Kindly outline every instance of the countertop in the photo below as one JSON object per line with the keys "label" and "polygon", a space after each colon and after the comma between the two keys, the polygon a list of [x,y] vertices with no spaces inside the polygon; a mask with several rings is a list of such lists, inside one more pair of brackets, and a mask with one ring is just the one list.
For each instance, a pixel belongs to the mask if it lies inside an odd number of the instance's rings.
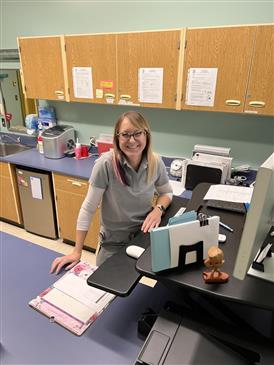
{"label": "countertop", "polygon": [[63,174],[77,177],[85,179],[89,179],[90,175],[96,159],[98,158],[98,155],[91,156],[88,158],[77,160],[74,158],[65,157],[60,159],[53,159],[45,158],[43,154],[40,154],[36,148],[31,148],[31,149],[11,155],[0,157],[0,161],[7,162],[17,165],[34,168],[42,170],[55,172]]}
{"label": "countertop", "polygon": [[[95,162],[98,157],[98,154],[91,155],[90,157],[83,159],[77,160],[74,158],[65,157],[60,159],[51,159],[44,157],[44,155],[39,153],[39,151],[35,148],[31,148],[31,149],[11,155],[0,157],[0,161],[11,163],[15,165],[19,165],[25,167],[58,173],[65,175],[71,176],[88,180],[90,177]],[[162,157],[165,164],[166,165],[170,180],[178,180],[169,174],[169,169],[171,162],[174,158]],[[187,199],[191,199],[191,191],[184,190],[180,196]]]}

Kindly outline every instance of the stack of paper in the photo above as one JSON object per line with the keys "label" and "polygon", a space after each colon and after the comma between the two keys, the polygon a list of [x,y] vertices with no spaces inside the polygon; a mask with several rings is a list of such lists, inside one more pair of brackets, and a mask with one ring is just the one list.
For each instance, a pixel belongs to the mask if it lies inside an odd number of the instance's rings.
{"label": "stack of paper", "polygon": [[216,200],[232,202],[243,203],[250,203],[253,192],[253,188],[251,187],[247,187],[228,185],[212,185],[204,197],[204,200]]}
{"label": "stack of paper", "polygon": [[34,299],[29,302],[30,306],[39,311],[51,319],[52,322],[55,322],[61,325],[77,335],[81,335],[102,312],[115,297],[114,295],[90,286],[86,282],[87,278],[96,270],[96,267],[91,267],[88,263],[80,262],[50,287],[45,290]]}
{"label": "stack of paper", "polygon": [[198,144],[194,146],[193,154],[197,153],[195,152],[210,154],[214,155],[223,156],[229,157],[230,152],[230,148],[213,146],[201,145]]}

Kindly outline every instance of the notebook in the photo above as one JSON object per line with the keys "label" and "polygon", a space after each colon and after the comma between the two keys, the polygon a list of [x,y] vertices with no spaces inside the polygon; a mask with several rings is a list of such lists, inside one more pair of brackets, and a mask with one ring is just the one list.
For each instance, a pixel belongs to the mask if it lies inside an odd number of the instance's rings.
{"label": "notebook", "polygon": [[46,289],[35,298],[30,301],[28,305],[50,318],[50,322],[57,323],[77,335],[81,335],[98,317],[116,296],[99,289],[89,286],[86,281],[89,276],[98,268],[85,262],[80,262],[65,274],[51,286]]}

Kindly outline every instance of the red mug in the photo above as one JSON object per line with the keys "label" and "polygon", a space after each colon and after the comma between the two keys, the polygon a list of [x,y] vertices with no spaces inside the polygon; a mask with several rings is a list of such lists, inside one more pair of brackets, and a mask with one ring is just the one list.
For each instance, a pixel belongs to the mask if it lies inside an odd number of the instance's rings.
{"label": "red mug", "polygon": [[81,148],[81,157],[88,157],[89,155],[88,146],[84,145],[82,145]]}

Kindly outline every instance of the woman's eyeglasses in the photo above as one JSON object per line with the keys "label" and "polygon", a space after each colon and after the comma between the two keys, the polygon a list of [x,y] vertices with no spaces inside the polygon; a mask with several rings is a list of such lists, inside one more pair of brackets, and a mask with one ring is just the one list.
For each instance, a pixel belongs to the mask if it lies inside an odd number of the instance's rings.
{"label": "woman's eyeglasses", "polygon": [[130,139],[132,137],[136,140],[140,139],[142,136],[147,134],[148,133],[144,130],[137,130],[131,133],[127,132],[123,132],[117,133],[117,135],[120,139],[125,140],[125,141]]}

